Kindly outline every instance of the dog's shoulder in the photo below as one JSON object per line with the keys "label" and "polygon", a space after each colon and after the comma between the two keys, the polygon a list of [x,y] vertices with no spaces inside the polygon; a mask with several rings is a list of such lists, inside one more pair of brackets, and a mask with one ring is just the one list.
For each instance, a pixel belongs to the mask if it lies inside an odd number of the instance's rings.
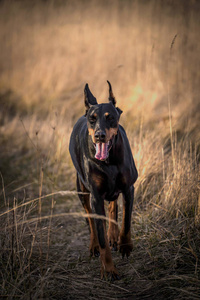
{"label": "dog's shoulder", "polygon": [[83,160],[83,150],[87,147],[85,147],[87,131],[87,120],[85,116],[82,116],[76,123],[73,128],[70,139],[69,146],[69,151],[74,165],[78,173],[82,180],[83,181],[84,181],[85,175]]}
{"label": "dog's shoulder", "polygon": [[119,144],[121,141],[121,146],[123,150],[122,149],[123,155],[123,162],[125,169],[127,166],[130,171],[130,179],[131,177],[133,181],[132,184],[136,181],[138,177],[138,173],[135,164],[134,159],[133,157],[130,143],[125,130],[123,127],[124,126],[119,125],[119,136],[120,134]]}
{"label": "dog's shoulder", "polygon": [[79,135],[82,131],[87,125],[87,120],[86,116],[82,116],[82,118],[81,116],[75,124],[73,128],[72,135],[72,137],[75,133],[75,135]]}
{"label": "dog's shoulder", "polygon": [[73,152],[75,147],[79,147],[80,141],[81,143],[81,138],[84,136],[87,131],[87,120],[85,116],[82,116],[76,123],[74,126],[71,134],[69,148],[71,154],[71,152],[72,150]]}

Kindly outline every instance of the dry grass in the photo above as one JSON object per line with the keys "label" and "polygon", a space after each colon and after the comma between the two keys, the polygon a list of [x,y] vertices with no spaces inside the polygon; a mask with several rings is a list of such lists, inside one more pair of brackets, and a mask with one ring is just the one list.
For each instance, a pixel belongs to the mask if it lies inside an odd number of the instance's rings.
{"label": "dry grass", "polygon": [[[0,142],[1,146],[0,161],[0,178],[1,184],[0,197],[0,297],[7,299],[146,299],[199,299],[200,289],[200,250],[200,207],[199,162],[200,146],[199,123],[200,118],[199,95],[199,62],[200,42],[198,36],[200,27],[199,14],[199,1],[94,1],[33,1],[0,1]],[[88,258],[89,234],[85,222],[82,208],[75,193],[75,172],[68,151],[69,136],[73,125],[79,116],[84,113],[83,98],[84,83],[88,82],[94,94],[101,102],[108,97],[106,79],[111,81],[118,104],[123,110],[121,121],[127,131],[139,174],[136,189],[133,216],[133,232],[134,250],[129,260],[122,260],[118,252],[112,255],[122,277],[121,280],[113,283],[100,280],[99,261]],[[119,221],[122,213],[120,206]]]}

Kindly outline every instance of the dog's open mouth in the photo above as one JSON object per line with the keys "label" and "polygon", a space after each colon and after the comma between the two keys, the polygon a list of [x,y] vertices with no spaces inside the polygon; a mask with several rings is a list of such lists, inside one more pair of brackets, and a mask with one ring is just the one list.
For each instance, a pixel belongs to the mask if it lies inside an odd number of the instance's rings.
{"label": "dog's open mouth", "polygon": [[109,152],[112,146],[112,139],[106,143],[101,143],[101,142],[94,144],[95,150],[96,150],[95,157],[97,159],[103,161],[107,159],[109,155]]}

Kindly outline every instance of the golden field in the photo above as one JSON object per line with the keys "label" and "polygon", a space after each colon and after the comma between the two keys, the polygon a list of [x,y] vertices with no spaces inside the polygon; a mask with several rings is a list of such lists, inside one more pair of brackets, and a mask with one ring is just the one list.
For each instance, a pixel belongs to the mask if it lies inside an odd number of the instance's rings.
{"label": "golden field", "polygon": [[[200,179],[199,166],[200,144],[200,103],[199,99],[200,85],[200,42],[199,38],[200,22],[199,16],[200,4],[198,0],[166,1],[157,0],[63,1],[4,1],[0,2],[0,140],[1,149],[0,158],[1,193],[0,204],[0,297],[7,299],[108,299],[199,299],[200,289],[200,226]],[[106,80],[111,82],[118,106],[123,110],[121,121],[127,132],[139,174],[135,187],[135,199],[133,213],[132,236],[134,244],[133,255],[127,260],[122,260],[118,252],[112,255],[121,275],[121,280],[113,282],[100,279],[99,260],[89,259],[89,232],[86,226],[82,208],[75,191],[75,171],[68,152],[69,137],[74,123],[85,112],[83,91],[86,82],[100,103],[108,100],[108,88]],[[120,205],[119,222],[122,214]]]}

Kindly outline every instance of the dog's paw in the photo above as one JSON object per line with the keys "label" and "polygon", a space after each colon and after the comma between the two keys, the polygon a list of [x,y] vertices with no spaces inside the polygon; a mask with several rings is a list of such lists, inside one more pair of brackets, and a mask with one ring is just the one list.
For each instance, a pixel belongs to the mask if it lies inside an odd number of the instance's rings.
{"label": "dog's paw", "polygon": [[90,257],[99,257],[100,255],[99,248],[97,247],[93,248],[95,249],[90,249]]}
{"label": "dog's paw", "polygon": [[119,250],[122,255],[123,259],[124,257],[125,255],[128,258],[133,249],[133,244],[130,238],[127,238],[122,236],[120,237],[119,246]]}
{"label": "dog's paw", "polygon": [[116,251],[118,250],[118,245],[119,233],[118,226],[114,225],[113,226],[109,228],[107,233],[110,249]]}
{"label": "dog's paw", "polygon": [[89,249],[90,253],[90,257],[99,257],[100,256],[99,245],[99,244],[95,242],[91,242]]}
{"label": "dog's paw", "polygon": [[109,242],[110,249],[114,251],[117,251],[118,249],[118,244],[115,240],[115,242],[111,242],[111,239]]}
{"label": "dog's paw", "polygon": [[120,277],[118,272],[116,268],[114,266],[110,269],[109,267],[109,270],[106,270],[105,267],[102,266],[101,271],[101,279],[106,279],[104,280],[110,281],[112,282],[116,280],[120,280]]}

